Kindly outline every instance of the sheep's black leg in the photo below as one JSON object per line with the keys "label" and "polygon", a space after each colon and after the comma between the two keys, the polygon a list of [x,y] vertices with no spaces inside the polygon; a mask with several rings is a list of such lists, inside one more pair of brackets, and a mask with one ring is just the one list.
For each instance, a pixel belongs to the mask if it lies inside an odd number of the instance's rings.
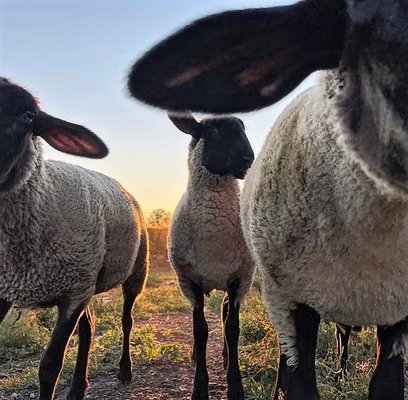
{"label": "sheep's black leg", "polygon": [[281,354],[277,383],[275,387],[274,399],[279,399],[283,394],[285,400],[317,400],[320,398],[318,393],[315,372],[315,358],[318,328],[320,322],[320,318],[316,311],[307,305],[299,305],[293,314],[296,332],[296,346],[298,353],[298,365],[294,367],[286,365],[286,357]]}
{"label": "sheep's black leg", "polygon": [[225,334],[225,322],[228,316],[229,304],[228,294],[225,294],[221,307],[222,328],[223,336],[223,349],[222,353],[223,359],[223,366],[224,370],[227,370],[228,364],[228,352],[226,339]]}
{"label": "sheep's black leg", "polygon": [[191,358],[191,362],[193,367],[194,366],[195,368],[196,364],[196,355],[195,346],[193,345],[192,353]]}
{"label": "sheep's black leg", "polygon": [[244,396],[238,359],[238,345],[240,328],[239,325],[239,316],[240,304],[237,300],[237,292],[240,285],[240,280],[238,279],[232,282],[228,290],[228,314],[225,323],[225,340],[227,344],[228,361],[227,378],[228,387],[227,394],[227,400],[243,400]]}
{"label": "sheep's black leg", "polygon": [[341,326],[336,324],[336,329],[335,333],[337,346],[337,355],[340,359],[340,370],[338,373],[340,379],[346,379],[347,375],[348,348],[348,345],[351,333],[352,327],[348,325]]}
{"label": "sheep's black leg", "polygon": [[70,304],[65,304],[58,307],[58,317],[50,340],[43,356],[40,362],[39,370],[40,392],[40,400],[51,400],[54,394],[56,383],[62,367],[64,358],[65,350],[69,339],[72,334],[80,316],[86,306],[82,304],[73,309],[70,308]]}
{"label": "sheep's black leg", "polygon": [[287,385],[288,375],[286,360],[286,356],[285,355],[281,353],[280,355],[277,376],[273,398],[273,400],[278,400],[282,399],[287,391],[288,383]]}
{"label": "sheep's black leg", "polygon": [[88,306],[80,318],[78,324],[79,343],[78,350],[77,359],[73,376],[69,393],[68,392],[67,400],[82,400],[84,397],[86,388],[89,386],[88,377],[88,369],[89,351],[94,331],[94,325],[92,316]]}
{"label": "sheep's black leg", "polygon": [[369,388],[369,400],[404,400],[404,336],[408,334],[408,318],[394,325],[386,327],[377,326],[377,352],[376,367],[371,380]]}
{"label": "sheep's black leg", "polygon": [[192,282],[191,287],[194,294],[195,300],[193,311],[193,323],[194,345],[194,351],[196,358],[196,367],[192,400],[208,400],[208,383],[209,381],[206,363],[206,348],[208,337],[208,326],[204,314],[204,294],[202,290],[199,286]]}
{"label": "sheep's black leg", "polygon": [[12,304],[2,299],[0,299],[0,323],[1,323],[7,314],[7,313],[11,307]]}
{"label": "sheep's black leg", "polygon": [[137,296],[142,291],[143,285],[143,279],[132,275],[126,280],[122,286],[122,289],[124,300],[122,316],[122,330],[123,334],[122,341],[122,353],[119,365],[119,372],[117,376],[122,383],[130,383],[132,379],[132,364],[130,352],[130,334],[133,324],[132,310]]}

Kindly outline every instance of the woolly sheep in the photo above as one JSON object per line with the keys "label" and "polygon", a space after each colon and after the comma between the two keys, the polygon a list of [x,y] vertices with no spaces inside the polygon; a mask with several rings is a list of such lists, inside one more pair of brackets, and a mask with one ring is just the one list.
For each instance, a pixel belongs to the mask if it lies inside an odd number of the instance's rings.
{"label": "woolly sheep", "polygon": [[404,356],[408,331],[408,242],[408,104],[407,99],[408,3],[396,0],[304,0],[291,6],[227,12],[202,19],[160,43],[135,64],[129,76],[129,88],[133,96],[153,105],[176,111],[190,110],[217,113],[251,111],[272,104],[290,92],[312,71],[326,69],[315,86],[299,96],[287,107],[274,126],[247,177],[242,198],[242,211],[244,232],[262,272],[265,298],[270,316],[277,330],[281,349],[279,370],[274,399],[320,399],[316,384],[314,360],[318,327],[321,318],[347,325],[377,325],[377,364],[369,388],[369,400],[401,400],[404,396]]}
{"label": "woolly sheep", "polygon": [[118,377],[123,383],[131,380],[131,363],[129,351],[129,336],[132,324],[131,310],[135,299],[144,286],[148,265],[148,239],[141,210],[137,202],[113,179],[87,169],[61,162],[43,160],[40,137],[59,150],[67,153],[94,158],[104,157],[108,151],[99,138],[86,128],[53,117],[41,111],[35,98],[27,91],[4,78],[0,78],[0,295],[0,322],[4,319],[10,307],[39,307],[58,306],[58,319],[39,366],[40,400],[48,400],[54,397],[55,386],[62,366],[67,342],[79,320],[79,351],[68,399],[79,400],[83,398],[87,383],[88,354],[93,330],[88,304],[94,294],[101,293],[121,284],[123,289],[124,303],[122,320],[123,328],[123,349]]}
{"label": "woolly sheep", "polygon": [[208,335],[208,328],[204,314],[204,294],[208,294],[214,289],[222,290],[226,292],[222,307],[222,314],[224,341],[224,364],[227,368],[228,400],[236,400],[244,398],[238,361],[239,315],[240,305],[251,284],[254,266],[243,236],[240,220],[239,198],[240,194],[238,179],[243,179],[247,170],[254,160],[254,153],[246,136],[244,126],[240,119],[233,117],[217,119],[205,119],[198,123],[191,115],[182,117],[170,115],[170,119],[182,131],[192,136],[190,144],[188,161],[189,177],[186,191],[176,208],[170,225],[168,247],[170,262],[178,277],[179,288],[192,306],[194,342],[193,358],[196,363],[196,369],[192,399],[197,400],[208,399],[208,375],[206,365],[206,347]]}

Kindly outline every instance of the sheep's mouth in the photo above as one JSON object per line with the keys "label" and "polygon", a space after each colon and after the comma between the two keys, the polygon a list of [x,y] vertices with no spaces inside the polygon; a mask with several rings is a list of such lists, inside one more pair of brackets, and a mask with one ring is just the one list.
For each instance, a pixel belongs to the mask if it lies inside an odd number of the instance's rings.
{"label": "sheep's mouth", "polygon": [[244,179],[247,172],[248,168],[245,168],[241,169],[235,169],[232,173],[233,176],[238,179]]}

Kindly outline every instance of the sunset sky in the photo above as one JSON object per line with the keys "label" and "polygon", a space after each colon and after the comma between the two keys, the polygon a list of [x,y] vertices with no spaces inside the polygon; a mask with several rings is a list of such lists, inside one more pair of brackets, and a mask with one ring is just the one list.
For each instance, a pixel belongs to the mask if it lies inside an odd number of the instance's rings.
{"label": "sunset sky", "polygon": [[[180,132],[169,122],[165,113],[148,107],[130,98],[126,91],[126,74],[133,62],[154,44],[183,25],[207,14],[231,9],[289,4],[294,1],[254,0],[80,0],[0,0],[0,74],[22,85],[40,98],[42,107],[47,112],[61,118],[87,126],[100,136],[110,148],[110,155],[102,160],[87,160],[64,155],[46,146],[45,158],[60,159],[100,171],[117,179],[137,198],[146,213],[158,207],[173,210],[185,188],[187,176],[186,164],[188,137]],[[241,116],[247,127],[248,136],[257,154],[276,116],[288,101],[287,97],[278,104],[263,111]],[[310,77],[296,93],[312,83],[315,78]]]}

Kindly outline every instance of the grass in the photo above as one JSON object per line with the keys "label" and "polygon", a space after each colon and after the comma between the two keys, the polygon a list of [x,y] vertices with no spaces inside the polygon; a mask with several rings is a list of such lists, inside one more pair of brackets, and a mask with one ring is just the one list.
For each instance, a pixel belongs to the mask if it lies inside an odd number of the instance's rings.
{"label": "grass", "polygon": [[[336,348],[334,334],[334,325],[323,322],[320,324],[316,363],[316,372],[319,390],[322,400],[362,400],[367,398],[369,381],[375,365],[375,330],[371,328],[366,328],[360,333],[353,332],[349,348],[349,372],[347,380],[339,381],[339,365],[336,353]],[[241,309],[240,320],[241,324],[240,357],[241,368],[243,372],[243,382],[246,394],[246,400],[264,400],[268,399],[273,389],[277,370],[278,350],[276,333],[268,319],[265,307],[259,294],[259,290],[253,289],[247,297]],[[207,304],[214,312],[219,312],[223,296],[222,292],[217,292],[207,299]]]}
{"label": "grass", "polygon": [[[56,309],[24,310],[12,309],[0,326],[0,372],[2,377],[0,381],[0,389],[8,393],[18,390],[38,387],[37,378],[38,363],[47,344],[55,322]],[[109,370],[117,366],[121,352],[121,328],[122,296],[120,287],[108,293],[97,296],[93,299],[91,306],[96,322],[96,330],[91,349],[90,360],[90,370],[91,374]],[[189,312],[189,307],[187,303],[179,294],[174,275],[170,270],[157,270],[153,269],[150,274],[145,291],[136,301],[133,314],[135,321],[141,320],[149,314],[154,313]],[[163,343],[156,338],[172,334],[171,327],[163,331],[159,331],[149,324],[139,324],[135,323],[131,338],[131,347],[132,359],[135,364],[161,360],[173,362],[179,362],[188,356],[189,349],[182,343],[167,342]],[[78,339],[77,335],[73,335],[69,343],[60,382],[65,384],[71,378],[76,358],[76,351]]]}
{"label": "grass", "polygon": [[[132,333],[132,358],[135,364],[140,364],[160,360],[176,363],[187,360],[190,349],[185,344],[163,339],[171,337],[175,329],[171,326],[156,327],[142,320],[153,313],[166,313],[189,312],[189,305],[179,294],[174,275],[170,270],[152,268],[146,289],[134,307],[135,327]],[[56,313],[54,309],[18,311],[14,309],[0,326],[0,373],[5,375],[0,381],[0,389],[9,393],[16,390],[37,387],[37,370],[40,357],[46,345],[54,323]],[[253,289],[242,306],[241,320],[240,360],[247,400],[266,400],[270,394],[276,376],[278,352],[276,334],[268,320],[265,308],[257,291]],[[361,400],[367,398],[368,384],[374,367],[375,333],[373,329],[365,329],[359,334],[353,332],[350,347],[349,375],[347,381],[339,382],[337,377],[338,361],[335,352],[334,328],[332,324],[322,323],[320,327],[316,365],[316,372],[322,400]],[[116,367],[120,357],[121,345],[121,314],[122,300],[121,291],[118,289],[93,299],[92,309],[96,317],[96,333],[93,341],[90,359],[91,363],[91,375]],[[61,381],[66,383],[72,374],[76,355],[77,335],[71,339],[65,361]],[[207,307],[218,313],[224,294],[217,292],[206,300]]]}

